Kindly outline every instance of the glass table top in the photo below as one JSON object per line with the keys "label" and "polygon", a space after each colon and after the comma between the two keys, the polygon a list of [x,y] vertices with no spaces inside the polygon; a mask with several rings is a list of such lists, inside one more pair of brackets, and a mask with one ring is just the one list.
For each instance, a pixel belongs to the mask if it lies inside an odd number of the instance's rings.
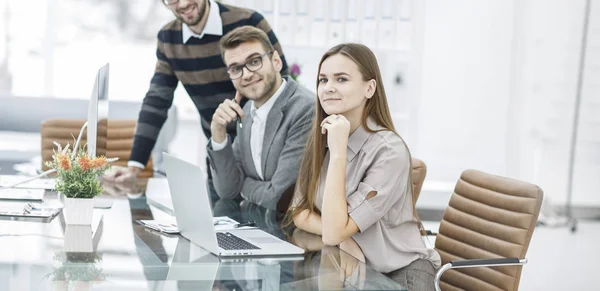
{"label": "glass table top", "polygon": [[[118,186],[105,184],[105,193],[97,199],[102,201],[94,211],[94,221],[91,226],[66,226],[62,213],[51,219],[0,217],[0,290],[222,290],[406,290],[402,286],[355,258],[362,256],[353,249],[342,249],[323,245],[320,237],[297,229],[282,228],[280,215],[246,201],[228,200],[216,200],[212,207],[214,216],[228,216],[238,221],[255,221],[262,230],[305,249],[306,253],[302,256],[290,257],[219,258],[179,235],[170,235],[151,230],[137,223],[137,220],[173,220],[167,209],[142,195],[127,195]],[[42,205],[51,207],[61,205],[56,193],[47,190]],[[25,204],[25,202],[0,202],[5,203]]]}

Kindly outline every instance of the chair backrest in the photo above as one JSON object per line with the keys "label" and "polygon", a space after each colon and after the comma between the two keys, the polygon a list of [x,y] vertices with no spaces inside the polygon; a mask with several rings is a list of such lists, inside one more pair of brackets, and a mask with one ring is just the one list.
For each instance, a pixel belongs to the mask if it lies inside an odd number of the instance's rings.
{"label": "chair backrest", "polygon": [[[442,257],[442,265],[452,260],[498,258],[525,258],[526,253],[537,221],[544,193],[538,186],[524,182],[488,174],[477,170],[465,170],[456,185],[448,206],[444,213],[434,247]],[[522,266],[486,267],[454,269],[446,271],[441,278],[440,287],[444,290],[518,290]]]}
{"label": "chair backrest", "polygon": [[413,203],[416,205],[418,199],[426,176],[427,170],[426,164],[423,161],[413,157],[411,161],[412,165],[412,189]]}
{"label": "chair backrest", "polygon": [[[106,131],[106,139],[99,137],[97,141],[97,154],[113,158],[116,157],[120,159],[111,164],[126,167],[130,156],[135,130],[136,120],[108,120],[107,126],[98,125],[98,132]],[[86,121],[82,119],[53,119],[42,122],[41,130],[42,150],[42,170],[48,170],[44,162],[52,160],[53,150],[57,147],[53,144],[54,140],[64,146],[68,142],[72,147],[78,135],[81,128]],[[140,173],[140,177],[144,178],[153,176],[153,168],[151,157],[144,170]],[[79,146],[85,145],[87,138],[85,129]]]}

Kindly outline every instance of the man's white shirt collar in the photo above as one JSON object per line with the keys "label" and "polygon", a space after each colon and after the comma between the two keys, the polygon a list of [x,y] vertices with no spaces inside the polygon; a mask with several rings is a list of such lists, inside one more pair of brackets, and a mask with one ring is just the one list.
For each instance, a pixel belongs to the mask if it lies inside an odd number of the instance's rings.
{"label": "man's white shirt collar", "polygon": [[275,102],[281,94],[285,88],[286,84],[286,80],[282,78],[282,83],[279,88],[268,101],[263,104],[260,108],[256,108],[254,101],[252,101],[251,108],[251,113],[252,117],[257,117],[262,121],[266,120],[268,114]]}
{"label": "man's white shirt collar", "polygon": [[213,0],[209,0],[210,9],[208,17],[207,22],[204,29],[201,34],[197,34],[192,31],[189,26],[182,22],[182,38],[184,45],[192,37],[202,39],[205,34],[209,34],[213,35],[222,36],[223,32],[222,21],[220,14],[220,10],[218,4]]}

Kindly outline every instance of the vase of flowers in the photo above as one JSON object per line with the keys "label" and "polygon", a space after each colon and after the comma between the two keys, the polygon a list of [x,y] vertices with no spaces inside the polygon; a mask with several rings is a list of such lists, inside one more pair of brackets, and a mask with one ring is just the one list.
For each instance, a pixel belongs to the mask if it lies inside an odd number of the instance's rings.
{"label": "vase of flowers", "polygon": [[57,148],[54,152],[52,161],[46,162],[46,166],[56,171],[56,176],[55,191],[64,198],[63,205],[64,203],[63,212],[66,224],[77,225],[91,225],[94,205],[93,198],[104,191],[100,184],[99,177],[110,168],[109,163],[118,159],[109,159],[102,156],[93,158],[87,155],[84,147],[78,150],[71,150],[68,143],[63,150],[60,144],[55,142]]}

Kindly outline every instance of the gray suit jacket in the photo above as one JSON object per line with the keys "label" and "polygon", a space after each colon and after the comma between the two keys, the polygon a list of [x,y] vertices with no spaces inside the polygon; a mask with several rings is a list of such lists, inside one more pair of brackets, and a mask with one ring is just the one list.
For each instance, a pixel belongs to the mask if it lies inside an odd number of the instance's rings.
{"label": "gray suit jacket", "polygon": [[250,141],[251,129],[253,121],[250,114],[252,102],[247,102],[243,109],[246,115],[243,121],[243,129],[238,128],[237,136],[233,144],[229,143],[223,150],[213,151],[210,142],[206,148],[211,166],[213,181],[217,193],[221,198],[232,199],[243,193],[244,198],[265,208],[274,209],[283,193],[296,182],[301,161],[314,116],[314,103],[316,99],[316,95],[290,78],[286,77],[287,84],[269,112],[266,121],[261,161],[264,180],[261,180],[256,171],[251,152]]}

